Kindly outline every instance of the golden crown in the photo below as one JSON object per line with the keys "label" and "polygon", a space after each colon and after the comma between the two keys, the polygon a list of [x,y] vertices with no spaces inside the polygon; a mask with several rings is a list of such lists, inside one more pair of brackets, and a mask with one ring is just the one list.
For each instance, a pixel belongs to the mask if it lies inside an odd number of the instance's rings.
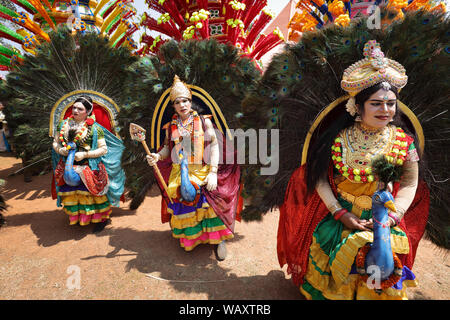
{"label": "golden crown", "polygon": [[182,97],[192,99],[192,95],[191,91],[184,82],[181,81],[177,75],[175,75],[174,79],[173,84],[170,91],[170,99],[173,103],[177,98]]}
{"label": "golden crown", "polygon": [[359,92],[378,83],[387,81],[393,86],[399,89],[403,88],[406,84],[408,79],[404,67],[396,61],[386,58],[381,50],[380,44],[374,40],[370,40],[365,44],[364,51],[365,58],[355,63],[346,69],[344,72],[341,84],[342,89],[348,92],[351,96],[355,96]]}

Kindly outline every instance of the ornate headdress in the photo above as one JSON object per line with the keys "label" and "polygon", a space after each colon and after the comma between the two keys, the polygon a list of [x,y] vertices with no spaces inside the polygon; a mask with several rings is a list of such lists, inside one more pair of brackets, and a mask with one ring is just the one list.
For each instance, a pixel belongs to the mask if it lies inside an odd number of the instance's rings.
{"label": "ornate headdress", "polygon": [[353,116],[356,112],[354,96],[363,90],[381,82],[386,82],[400,90],[402,88],[406,85],[408,77],[406,76],[406,72],[403,66],[396,61],[386,58],[381,50],[380,44],[374,40],[370,40],[365,44],[364,51],[365,58],[353,64],[344,71],[343,77],[341,83],[342,89],[348,92],[351,97],[348,102],[347,107],[347,111]]}
{"label": "ornate headdress", "polygon": [[182,97],[192,99],[192,95],[191,91],[184,82],[181,81],[177,75],[175,75],[173,84],[170,91],[170,99],[173,103],[177,98]]}

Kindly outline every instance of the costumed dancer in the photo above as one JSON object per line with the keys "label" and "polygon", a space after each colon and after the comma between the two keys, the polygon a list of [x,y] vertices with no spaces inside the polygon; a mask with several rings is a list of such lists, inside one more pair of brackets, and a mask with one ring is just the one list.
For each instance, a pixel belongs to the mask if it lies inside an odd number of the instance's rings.
{"label": "costumed dancer", "polygon": [[[164,143],[160,151],[146,156],[149,166],[157,165],[164,177],[167,187],[167,195],[173,202],[166,201],[167,206],[162,206],[162,214],[171,214],[170,223],[173,237],[179,239],[180,244],[186,251],[190,251],[200,244],[214,244],[216,257],[220,261],[225,259],[227,254],[225,240],[233,238],[233,230],[239,193],[240,170],[238,165],[219,165],[219,144],[213,124],[209,116],[199,114],[193,108],[191,91],[176,75],[170,93],[170,100],[175,111],[171,122],[163,126],[165,133]],[[194,200],[187,198],[184,193],[186,185],[194,191]],[[211,159],[207,164],[204,159]],[[164,190],[159,182],[163,195]]]}
{"label": "costumed dancer", "polygon": [[[406,286],[416,286],[415,277],[411,270],[418,244],[424,232],[429,210],[429,193],[425,183],[419,182],[419,169],[420,161],[413,136],[401,125],[401,111],[398,104],[398,93],[407,83],[406,71],[398,62],[385,58],[378,43],[372,40],[365,45],[364,52],[365,58],[346,69],[340,85],[350,96],[346,105],[347,113],[330,124],[315,140],[310,146],[306,163],[293,173],[289,182],[284,202],[280,209],[280,219],[278,233],[278,257],[281,265],[288,264],[288,272],[292,273],[293,280],[300,285],[300,290],[307,299],[406,299]],[[394,260],[399,263],[401,277],[391,277],[383,281],[381,289],[375,290],[357,273],[355,259],[361,254],[360,249],[370,242],[375,247],[375,227],[390,228],[390,243]],[[385,187],[374,174],[372,159],[382,154],[391,164],[404,167],[400,181],[391,186],[395,207],[391,206],[388,220],[382,223],[374,218],[372,197],[377,190]]]}
{"label": "costumed dancer", "polygon": [[97,122],[93,113],[94,103],[91,97],[87,95],[77,97],[71,108],[71,115],[60,123],[53,142],[53,152],[54,175],[59,206],[63,205],[64,212],[69,215],[69,220],[71,225],[79,224],[84,226],[95,222],[94,233],[103,230],[110,220],[111,205],[118,206],[119,200],[123,192],[124,174],[120,166],[120,162],[123,146],[120,140]]}

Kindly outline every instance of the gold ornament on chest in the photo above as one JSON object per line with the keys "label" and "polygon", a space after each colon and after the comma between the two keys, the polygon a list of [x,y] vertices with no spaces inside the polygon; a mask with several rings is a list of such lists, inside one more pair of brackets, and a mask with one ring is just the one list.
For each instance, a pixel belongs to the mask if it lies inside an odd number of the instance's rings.
{"label": "gold ornament on chest", "polygon": [[381,154],[386,154],[391,149],[393,141],[395,137],[395,128],[388,126],[380,130],[369,130],[359,123],[343,131],[343,162],[352,168],[362,170],[370,166],[371,160],[373,157]]}

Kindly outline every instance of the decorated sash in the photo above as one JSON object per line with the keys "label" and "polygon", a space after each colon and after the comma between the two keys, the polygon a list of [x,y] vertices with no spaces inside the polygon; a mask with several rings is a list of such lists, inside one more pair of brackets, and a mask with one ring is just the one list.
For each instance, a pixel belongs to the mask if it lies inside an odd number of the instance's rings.
{"label": "decorated sash", "polygon": [[191,141],[189,142],[181,143],[183,140],[178,128],[178,115],[175,113],[170,124],[170,132],[171,138],[174,143],[174,147],[177,153],[180,151],[182,146],[186,147],[190,147],[190,150],[184,150],[186,156],[189,164],[203,164],[204,140],[204,132],[201,121],[200,117],[196,111],[192,111],[193,119],[192,124],[193,128],[190,135]]}

